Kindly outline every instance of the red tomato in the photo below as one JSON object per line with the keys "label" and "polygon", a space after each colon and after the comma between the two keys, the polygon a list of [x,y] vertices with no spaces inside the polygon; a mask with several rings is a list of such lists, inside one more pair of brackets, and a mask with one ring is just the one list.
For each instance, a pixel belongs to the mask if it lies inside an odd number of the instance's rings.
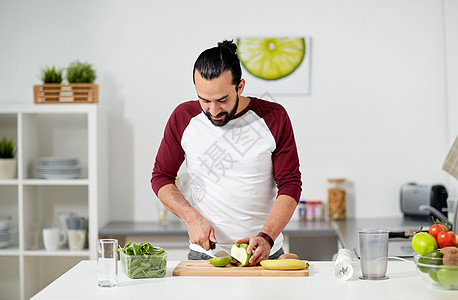
{"label": "red tomato", "polygon": [[444,232],[448,230],[447,229],[445,225],[439,224],[435,224],[430,227],[428,233],[433,236],[433,237],[437,239],[437,236],[440,232]]}
{"label": "red tomato", "polygon": [[453,232],[449,231],[447,232],[440,232],[437,236],[437,241],[438,245],[442,248],[451,246],[455,246],[454,245],[456,241],[456,236]]}

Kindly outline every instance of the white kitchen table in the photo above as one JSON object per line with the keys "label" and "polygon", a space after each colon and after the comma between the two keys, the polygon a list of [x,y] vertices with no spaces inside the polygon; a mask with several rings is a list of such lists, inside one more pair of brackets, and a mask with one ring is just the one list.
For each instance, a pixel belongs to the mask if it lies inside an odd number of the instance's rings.
{"label": "white kitchen table", "polygon": [[84,299],[105,300],[148,299],[184,299],[188,300],[197,299],[277,299],[372,299],[411,299],[458,300],[458,291],[439,290],[427,284],[419,277],[414,262],[390,261],[388,265],[388,280],[370,281],[358,279],[360,271],[356,270],[357,276],[348,281],[340,281],[333,276],[333,262],[319,261],[310,263],[310,275],[306,277],[194,277],[172,276],[172,272],[179,261],[168,261],[166,277],[151,279],[129,279],[120,269],[119,278],[119,286],[111,288],[102,288],[97,286],[96,261],[86,261],[79,263],[33,297],[32,300],[80,300]]}

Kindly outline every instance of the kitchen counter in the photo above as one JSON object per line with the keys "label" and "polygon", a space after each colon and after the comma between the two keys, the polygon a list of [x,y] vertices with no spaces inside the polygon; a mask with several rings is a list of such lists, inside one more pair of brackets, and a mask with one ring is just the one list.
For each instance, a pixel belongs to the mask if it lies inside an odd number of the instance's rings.
{"label": "kitchen counter", "polygon": [[[182,221],[161,223],[162,222],[130,222],[114,221],[99,229],[99,235],[104,236],[130,236],[153,235],[164,235],[168,236],[173,235],[187,235],[187,227]],[[336,224],[332,221],[313,221],[308,222],[300,221],[290,221],[283,231],[284,234],[300,234],[304,233],[317,234],[321,234],[336,233]]]}
{"label": "kitchen counter", "polygon": [[[397,217],[399,218],[349,218],[341,220],[311,221],[290,221],[283,231],[286,246],[284,251],[297,252],[306,249],[303,259],[320,260],[331,260],[333,254],[337,252],[337,248],[346,248],[354,251],[358,256],[359,243],[358,230],[368,228],[381,228],[393,231],[417,231],[422,225],[426,228],[432,224],[430,220]],[[182,221],[165,223],[155,222],[112,222],[99,229],[99,236],[119,238],[121,244],[125,244],[125,238],[139,237],[140,240],[151,235],[155,240],[168,239],[163,246],[167,250],[179,247],[186,249],[188,244],[186,226]],[[390,239],[390,256],[396,256],[407,257],[413,255],[409,240],[401,239]]]}
{"label": "kitchen counter", "polygon": [[340,281],[333,276],[333,262],[325,261],[310,262],[310,276],[306,277],[180,277],[172,276],[172,272],[179,261],[168,261],[166,277],[153,279],[129,279],[120,270],[119,277],[119,286],[112,288],[101,288],[97,286],[97,270],[96,261],[90,261],[82,261],[34,296],[30,300],[72,300],[93,299],[102,300],[149,299],[230,299],[238,298],[249,299],[350,299],[354,300],[363,299],[413,299],[417,300],[436,299],[446,300],[457,299],[458,291],[451,291],[435,289],[420,278],[413,262],[389,261],[387,273],[389,280],[371,281],[358,279],[360,271],[356,269],[357,276],[348,281]]}
{"label": "kitchen counter", "polygon": [[185,224],[181,221],[177,222],[142,222],[112,221],[105,226],[99,229],[99,236],[121,236],[156,235],[187,235],[187,228]]}

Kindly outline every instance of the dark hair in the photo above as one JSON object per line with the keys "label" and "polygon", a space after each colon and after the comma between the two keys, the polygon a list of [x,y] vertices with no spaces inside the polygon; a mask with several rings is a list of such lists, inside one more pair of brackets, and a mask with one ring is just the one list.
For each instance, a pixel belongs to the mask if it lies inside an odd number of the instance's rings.
{"label": "dark hair", "polygon": [[232,74],[232,82],[238,90],[238,85],[241,80],[241,68],[240,61],[237,55],[237,47],[232,41],[224,40],[223,42],[219,42],[217,47],[210,48],[202,52],[197,59],[194,65],[193,74],[193,81],[195,84],[195,72],[197,69],[202,77],[208,80],[214,79],[220,76],[224,71],[230,70]]}

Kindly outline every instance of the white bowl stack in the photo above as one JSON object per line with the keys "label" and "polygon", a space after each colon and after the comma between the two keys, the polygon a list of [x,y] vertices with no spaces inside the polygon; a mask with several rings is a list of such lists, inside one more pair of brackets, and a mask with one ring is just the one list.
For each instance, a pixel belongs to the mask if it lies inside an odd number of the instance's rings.
{"label": "white bowl stack", "polygon": [[75,179],[80,177],[81,173],[81,167],[79,167],[79,162],[77,158],[46,157],[42,157],[40,160],[40,164],[36,168],[36,173],[37,177],[41,178],[50,179]]}
{"label": "white bowl stack", "polygon": [[9,228],[10,226],[11,217],[0,217],[0,249],[2,249],[6,248],[11,245],[16,244],[18,240],[18,233],[17,228]]}

